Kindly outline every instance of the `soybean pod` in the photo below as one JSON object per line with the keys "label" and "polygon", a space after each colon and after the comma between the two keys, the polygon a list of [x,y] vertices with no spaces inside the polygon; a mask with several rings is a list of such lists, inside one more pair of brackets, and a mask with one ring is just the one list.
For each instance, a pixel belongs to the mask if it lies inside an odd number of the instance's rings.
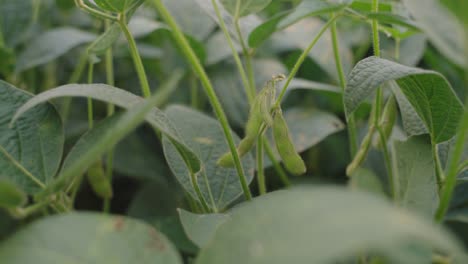
{"label": "soybean pod", "polygon": [[279,107],[274,113],[273,134],[277,149],[280,155],[287,170],[291,173],[295,175],[300,175],[306,173],[306,167],[304,162],[301,157],[296,151],[290,135],[288,127],[286,121],[283,116],[282,111]]}
{"label": "soybean pod", "polygon": [[102,165],[101,161],[99,161],[95,163],[88,169],[87,177],[88,175],[88,180],[92,188],[96,195],[104,199],[108,199],[112,198],[113,194],[112,187],[110,182],[106,175]]}

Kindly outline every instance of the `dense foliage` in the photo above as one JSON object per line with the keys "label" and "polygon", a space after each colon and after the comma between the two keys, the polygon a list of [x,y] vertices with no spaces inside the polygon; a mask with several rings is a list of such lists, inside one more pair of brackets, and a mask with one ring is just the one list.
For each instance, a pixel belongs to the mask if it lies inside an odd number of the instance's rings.
{"label": "dense foliage", "polygon": [[0,0],[0,264],[58,263],[153,263],[157,264],[286,263],[468,263],[468,0],[66,0]]}

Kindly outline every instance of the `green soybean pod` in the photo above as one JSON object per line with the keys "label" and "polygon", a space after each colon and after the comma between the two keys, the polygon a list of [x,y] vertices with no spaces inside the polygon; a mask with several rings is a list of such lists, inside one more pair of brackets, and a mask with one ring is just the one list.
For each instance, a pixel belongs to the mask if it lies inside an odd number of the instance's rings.
{"label": "green soybean pod", "polygon": [[113,194],[112,187],[110,182],[105,173],[101,162],[99,161],[95,163],[88,169],[87,177],[88,175],[88,180],[92,188],[96,195],[104,199],[107,199],[112,198]]}
{"label": "green soybean pod", "polygon": [[304,162],[300,156],[296,151],[290,135],[288,127],[286,122],[283,116],[281,109],[278,109],[274,115],[273,134],[277,149],[282,159],[285,166],[288,171],[295,175],[300,175],[306,173],[306,167]]}

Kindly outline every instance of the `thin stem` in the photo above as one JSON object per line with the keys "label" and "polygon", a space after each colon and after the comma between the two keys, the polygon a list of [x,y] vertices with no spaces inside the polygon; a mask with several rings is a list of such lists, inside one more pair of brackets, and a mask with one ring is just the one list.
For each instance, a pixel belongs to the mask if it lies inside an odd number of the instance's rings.
{"label": "thin stem", "polygon": [[244,195],[247,200],[251,200],[252,196],[248,184],[236,147],[234,139],[226,116],[224,112],[210,80],[207,75],[204,69],[190,45],[174,19],[160,0],[153,0],[154,5],[161,16],[166,22],[172,30],[172,33],[176,42],[180,47],[187,60],[188,60],[198,75],[215,113],[221,125],[231,152],[235,163],[236,168],[243,191]]}
{"label": "thin stem", "polygon": [[284,96],[292,80],[296,75],[306,58],[308,57],[309,53],[329,27],[331,26],[334,21],[338,16],[334,16],[336,17],[331,18],[321,29],[306,49],[305,48],[301,55],[296,62],[287,79],[278,97],[275,106],[272,108],[279,107]]}
{"label": "thin stem", "polygon": [[263,140],[263,135],[262,135],[258,137],[257,144],[257,153],[256,157],[257,161],[257,179],[259,191],[259,194],[262,195],[266,194],[267,190],[266,191],[266,186],[264,170],[263,162],[264,152],[263,145],[264,147]]}
{"label": "thin stem", "polygon": [[435,170],[436,177],[439,188],[441,190],[444,184],[445,178],[444,171],[443,171],[439,155],[438,154],[437,144],[436,143],[432,141],[431,143],[432,149],[432,154],[434,162]]}
{"label": "thin stem", "polygon": [[291,183],[288,177],[286,172],[277,160],[271,147],[265,135],[263,139],[264,149],[268,157],[272,163],[274,168],[278,174],[279,177],[282,183],[287,187],[291,186]]}
{"label": "thin stem", "polygon": [[247,96],[250,104],[253,102],[256,93],[252,94],[251,89],[249,89],[250,85],[249,80],[245,71],[243,65],[236,49],[233,41],[227,28],[223,19],[217,3],[216,0],[212,0],[212,4],[214,8],[217,18],[218,18],[220,27],[225,37],[228,42],[230,48],[237,67]]}
{"label": "thin stem", "polygon": [[[72,83],[77,83],[81,78],[86,67],[87,63],[88,56],[87,52],[83,52],[80,56],[79,60],[67,83],[71,84]],[[68,97],[64,99],[62,108],[62,112],[63,120],[67,121],[70,110],[70,108],[72,101],[72,97]]]}
{"label": "thin stem", "polygon": [[[377,58],[381,56],[380,47],[379,26],[377,19],[373,19],[372,22],[372,26],[373,46],[374,54]],[[374,106],[374,125],[377,127],[379,124],[380,116],[381,114],[382,96],[383,98],[381,86],[377,89]],[[372,12],[377,13],[379,10],[379,0],[373,0],[372,3]]]}
{"label": "thin stem", "polygon": [[[333,48],[336,66],[339,78],[340,84],[341,89],[343,97],[343,106],[344,104],[344,95],[347,84],[346,83],[346,79],[342,64],[341,55],[339,51],[339,44],[336,20],[332,22],[331,29]],[[353,158],[356,154],[358,146],[357,139],[357,135],[354,114],[350,114],[348,120],[348,124],[347,124],[350,149],[351,158]],[[333,13],[333,17],[337,16]]]}
{"label": "thin stem", "polygon": [[[91,98],[88,98],[87,100],[88,124],[88,128],[91,129],[92,129],[94,124],[93,117],[93,102]],[[88,68],[88,84],[92,84],[93,82],[94,63],[92,62],[90,62]]]}
{"label": "thin stem", "polygon": [[190,174],[190,178],[195,191],[202,206],[205,212],[210,212],[210,209],[199,187],[196,175],[195,174],[191,172]]}
{"label": "thin stem", "polygon": [[436,213],[436,221],[441,223],[448,209],[457,181],[457,177],[458,165],[462,157],[464,150],[464,146],[466,141],[468,137],[468,114],[467,103],[465,106],[465,112],[461,122],[459,132],[456,138],[454,150],[448,166],[448,171],[444,187],[442,190],[441,199],[439,207]]}
{"label": "thin stem", "polygon": [[387,138],[384,131],[380,125],[377,129],[380,137],[380,141],[382,146],[382,150],[384,157],[385,164],[387,171],[389,179],[390,189],[392,196],[394,200],[397,198],[398,191],[396,187],[398,186],[398,183],[394,182],[397,180],[394,176],[392,162],[389,149],[388,150],[387,142]]}
{"label": "thin stem", "polygon": [[128,28],[126,19],[125,14],[121,14],[118,21],[119,25],[125,36],[129,45],[130,53],[131,54],[138,77],[139,78],[143,96],[147,98],[151,96],[151,92],[149,84],[142,60],[138,50],[136,42]]}
{"label": "thin stem", "polygon": [[18,208],[10,210],[9,211],[11,215],[15,218],[19,219],[23,219],[45,208],[51,203],[51,199],[46,199],[44,200],[32,205],[25,208]]}
{"label": "thin stem", "polygon": [[[113,64],[113,50],[111,46],[106,50],[105,57],[106,81],[109,86],[115,86],[115,80]],[[112,149],[107,153],[106,168],[106,176],[110,183],[112,183],[113,172],[114,150]],[[103,213],[109,213],[111,208],[111,198],[105,198],[103,205]],[[115,111],[115,106],[110,103],[107,106],[107,116],[112,116]],[[108,30],[111,26],[110,20],[105,20],[105,30]]]}
{"label": "thin stem", "polygon": [[251,96],[255,97],[256,93],[257,93],[255,85],[254,69],[253,68],[251,52],[249,50],[245,41],[240,27],[239,19],[240,18],[236,17],[234,19],[234,23],[237,35],[241,44],[242,50],[243,50],[243,54],[245,58],[245,62],[248,75],[249,89]]}

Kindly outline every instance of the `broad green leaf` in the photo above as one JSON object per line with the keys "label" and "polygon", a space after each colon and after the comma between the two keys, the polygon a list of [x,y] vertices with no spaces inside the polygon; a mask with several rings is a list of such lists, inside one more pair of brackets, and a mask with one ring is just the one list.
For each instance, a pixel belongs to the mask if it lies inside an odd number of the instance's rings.
{"label": "broad green leaf", "polygon": [[1,179],[0,180],[0,207],[2,208],[11,209],[23,206],[26,202],[27,201],[27,197],[25,193],[20,190],[16,185],[8,181]]}
{"label": "broad green leaf", "polygon": [[[72,84],[59,87],[45,92],[34,97],[20,108],[15,115],[14,119],[16,119],[35,106],[55,98],[68,97],[87,97],[106,102],[128,109],[140,105],[144,102],[142,98],[121,89],[106,85],[100,84],[85,85]],[[189,167],[195,172],[200,171],[200,162],[196,155],[186,146],[178,134],[165,114],[155,107],[151,107],[143,117],[149,124],[163,133],[177,146],[178,151],[183,152]],[[113,131],[108,131],[105,133],[109,140],[117,142],[125,136],[127,128],[123,125],[120,125],[124,134],[119,139],[116,133],[112,134]],[[160,98],[155,97],[155,103]],[[133,115],[139,115],[135,110]],[[117,125],[119,122],[115,122]]]}
{"label": "broad green leaf", "polygon": [[[242,189],[238,177],[237,172],[235,168],[224,168],[217,165],[217,160],[225,153],[229,150],[222,129],[217,120],[185,107],[179,106],[170,106],[166,112],[168,116],[174,123],[182,138],[197,155],[202,160],[202,169],[196,176],[196,178],[202,194],[207,203],[212,209],[219,210],[226,208],[229,204],[242,195]],[[164,153],[171,169],[177,179],[187,192],[189,192],[194,199],[198,199],[190,177],[190,173],[184,164],[180,155],[169,141],[165,138],[163,141],[164,149]],[[242,161],[243,168],[248,182],[252,181],[254,169],[254,163],[251,156],[247,155]],[[239,143],[239,138],[234,134],[234,139]]]}
{"label": "broad green leaf", "polygon": [[2,40],[6,46],[11,48],[15,46],[21,42],[24,38],[26,34],[33,22],[33,0],[0,0],[0,48],[2,45]]}
{"label": "broad green leaf", "polygon": [[341,93],[341,88],[337,86],[329,84],[322,83],[308,80],[299,78],[294,78],[290,83],[288,87],[288,91],[302,89],[310,90],[321,91],[336,93]]}
{"label": "broad green leaf", "polygon": [[[289,129],[296,151],[300,153],[305,151],[316,145],[329,136],[344,129],[344,125],[338,117],[328,112],[312,108],[295,107],[285,110],[283,113]],[[271,166],[271,162],[267,157],[264,162],[265,167]],[[274,152],[278,161],[282,161],[275,147]]]}
{"label": "broad green leaf", "polygon": [[94,0],[95,3],[101,8],[107,11],[112,12],[120,13],[125,12],[132,8],[136,5],[137,6],[144,2],[142,1],[144,0]]}
{"label": "broad green leaf", "polygon": [[121,31],[120,27],[118,23],[114,23],[101,35],[92,43],[89,45],[88,49],[88,53],[99,55],[105,53],[105,51],[113,45],[118,39],[121,33]]}
{"label": "broad green leaf", "polygon": [[190,36],[199,42],[203,42],[210,34],[214,30],[216,23],[208,16],[206,16],[205,11],[193,0],[179,0],[175,1],[171,0],[163,0],[163,2],[179,25],[184,33]]}
{"label": "broad green leaf", "polygon": [[430,217],[434,215],[439,203],[437,179],[436,179],[430,141],[428,137],[424,136],[412,137],[405,141],[395,141],[393,147],[393,157],[394,177],[398,180],[396,188],[397,192],[397,201],[401,206]]}
{"label": "broad green leaf", "polygon": [[250,47],[258,47],[274,33],[282,30],[296,23],[302,19],[307,17],[323,15],[338,11],[347,6],[347,3],[333,3],[326,0],[304,0],[292,11],[288,11],[277,14],[261,24],[254,29],[249,36],[248,42]]}
{"label": "broad green leaf", "polygon": [[228,12],[235,17],[241,17],[246,16],[253,13],[257,13],[261,11],[267,6],[271,3],[272,0],[219,0],[223,5]]}
{"label": "broad green leaf", "polygon": [[373,171],[363,168],[357,168],[353,174],[350,178],[349,185],[351,189],[356,190],[365,191],[379,195],[385,198],[385,193],[383,185],[381,181],[377,175]]}
{"label": "broad green leaf", "polygon": [[[254,14],[250,15],[242,18],[239,22],[241,31],[244,37],[244,38],[249,35],[251,31],[261,23],[261,19]],[[225,23],[228,30],[232,36],[235,40],[239,40],[235,27],[234,18],[222,5],[218,3],[221,15]],[[212,0],[194,0],[204,11],[211,18],[219,25],[220,23],[217,16],[212,3]]]}
{"label": "broad green leaf", "polygon": [[0,244],[0,258],[4,264],[27,263],[47,264],[52,263],[102,263],[125,264],[130,263],[153,264],[181,264],[182,260],[175,248],[166,237],[151,227],[139,221],[119,216],[113,216],[91,213],[71,213],[41,219],[27,226]]}
{"label": "broad green leaf", "polygon": [[[153,33],[158,33],[162,34],[172,40],[171,37],[172,37],[171,33],[172,31],[166,24],[150,19],[146,18],[142,16],[135,16],[130,22],[128,26],[130,31],[135,38],[141,38],[149,35]],[[204,47],[201,41],[186,33],[186,37],[188,40],[190,45],[195,52],[200,61],[204,62],[206,57],[206,52]],[[139,46],[140,51],[145,51],[144,49],[142,50],[141,47],[146,47],[141,44]]]}
{"label": "broad green leaf", "polygon": [[465,28],[467,24],[468,26],[468,18],[466,15],[468,11],[468,2],[464,0],[441,0],[441,2],[453,12],[459,19],[459,20],[465,24]]}
{"label": "broad green leaf", "polygon": [[[266,47],[271,48],[273,52],[278,53],[299,50],[303,50],[310,45],[311,42],[325,24],[321,19],[315,17],[311,17],[302,20],[282,31],[275,33],[267,43],[265,43]],[[334,54],[331,34],[324,34],[315,45],[313,49],[310,51],[309,56],[323,70],[338,83],[339,78],[336,70],[336,66],[334,60]],[[345,74],[347,75],[353,67],[353,56],[351,48],[345,41],[340,41],[339,45],[339,49]],[[342,36],[342,32],[338,30],[339,39],[345,40]]]}
{"label": "broad green leaf", "polygon": [[57,112],[53,106],[49,104],[38,106],[18,120],[11,128],[9,124],[16,110],[33,96],[7,83],[0,80],[0,178],[9,180],[16,185],[23,191],[29,194],[33,194],[46,185],[50,183],[57,171],[61,160],[64,140],[62,124],[61,120]]}
{"label": "broad green leaf", "polygon": [[[152,139],[142,133],[132,133],[120,142],[116,147],[114,151],[114,158],[113,167],[114,171],[129,177],[144,180],[159,181],[161,175],[170,175],[170,172],[165,162],[164,158],[155,151],[155,145]],[[132,152],[132,156],[128,154]]]}
{"label": "broad green leaf", "polygon": [[[197,246],[190,241],[185,232],[178,215],[177,208],[185,206],[185,199],[183,189],[175,182],[171,181],[173,177],[171,173],[164,175],[157,175],[161,180],[156,182],[152,182],[144,185],[136,194],[130,204],[127,214],[131,217],[143,220],[158,230],[170,239],[173,244],[179,249],[184,252],[196,254],[198,250]],[[166,182],[162,181],[166,178]]]}
{"label": "broad green leaf", "polygon": [[307,17],[336,12],[341,10],[350,4],[351,0],[337,1],[334,2],[325,0],[304,0],[296,7],[294,11],[283,19],[281,21],[278,25],[279,28],[285,28],[295,23],[296,23],[302,19]]}
{"label": "broad green leaf", "polygon": [[36,38],[30,41],[24,51],[19,54],[17,62],[16,71],[19,72],[50,62],[65,54],[72,49],[83,44],[89,43],[96,39],[96,35],[70,27],[63,27],[50,30],[42,34]]}
{"label": "broad green leaf", "polygon": [[[228,220],[220,226],[214,237],[200,253],[195,263],[205,264],[218,263],[242,263],[246,264],[261,263],[284,263],[307,264],[333,263],[344,258],[359,255],[363,252],[374,253],[393,259],[400,259],[402,255],[415,257],[420,251],[409,251],[403,245],[430,247],[446,252],[454,257],[456,261],[462,263],[466,261],[463,248],[448,231],[407,211],[403,211],[395,207],[391,203],[373,195],[331,187],[309,188],[311,187],[270,193],[232,210]],[[391,261],[388,263],[403,263]]]}
{"label": "broad green leaf", "polygon": [[[207,54],[206,65],[208,66],[213,65],[219,62],[228,58],[232,58],[232,52],[226,39],[222,32],[215,32],[206,42],[206,46]],[[238,53],[242,51],[241,45],[237,43],[233,43]]]}
{"label": "broad green leaf", "polygon": [[219,226],[221,226],[229,217],[229,215],[223,214],[205,214],[199,215],[180,209],[178,210],[181,222],[187,235],[199,248],[203,248],[208,245],[210,241],[214,236]]}
{"label": "broad green leaf", "polygon": [[447,8],[446,8],[440,4],[439,0],[403,0],[404,4],[416,21],[421,29],[426,33],[429,39],[440,52],[455,63],[461,66],[466,66],[464,43],[464,29],[462,25]]}
{"label": "broad green leaf", "polygon": [[358,63],[350,74],[347,88],[344,97],[346,112],[348,116],[358,108],[367,98],[371,96],[373,91],[383,84],[388,81],[395,80],[403,93],[416,111],[430,133],[434,143],[440,143],[448,140],[455,135],[458,124],[463,112],[463,106],[446,79],[439,73],[432,71],[409,67],[390,61],[375,57],[371,57],[363,60]]}
{"label": "broad green leaf", "polygon": [[410,136],[426,134],[429,133],[427,128],[417,113],[414,108],[405,96],[396,83],[391,82],[392,91],[394,93],[398,103],[405,132]]}

